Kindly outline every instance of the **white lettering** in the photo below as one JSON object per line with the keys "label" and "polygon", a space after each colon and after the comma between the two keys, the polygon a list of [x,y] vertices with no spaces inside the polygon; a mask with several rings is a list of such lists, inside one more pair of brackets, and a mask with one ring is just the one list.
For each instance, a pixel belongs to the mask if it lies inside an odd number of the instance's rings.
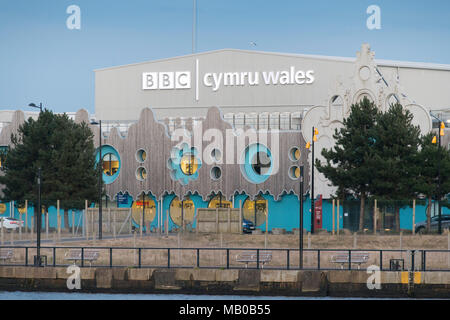
{"label": "white lettering", "polygon": [[214,82],[214,86],[213,91],[218,91],[220,87],[220,85],[222,81],[223,74],[222,73],[218,74],[214,73],[213,76]]}
{"label": "white lettering", "polygon": [[271,85],[269,84],[277,85],[279,80],[280,73],[278,71],[277,73],[271,72],[263,72],[263,77],[266,85]]}
{"label": "white lettering", "polygon": [[67,287],[70,291],[75,289],[80,290],[81,288],[81,271],[79,267],[75,265],[74,265],[67,267],[66,273],[71,275],[67,279],[66,283]]}
{"label": "white lettering", "polygon": [[212,87],[213,85],[213,83],[211,81],[212,74],[210,73],[206,73],[204,76],[203,82],[206,87]]}
{"label": "white lettering", "polygon": [[73,29],[80,30],[81,28],[81,10],[79,6],[75,5],[72,5],[67,8],[66,12],[67,14],[71,14],[66,21],[66,25],[69,30],[75,30]]}
{"label": "white lettering", "polygon": [[224,85],[227,86],[232,86],[236,85],[238,86],[240,85],[239,78],[239,73],[225,73],[224,80]]}
{"label": "white lettering", "polygon": [[310,84],[314,83],[315,79],[314,75],[314,71],[313,70],[309,70],[308,72],[307,70],[306,77],[309,79],[305,82],[308,84]]}
{"label": "white lettering", "polygon": [[369,30],[373,30],[375,29],[380,30],[381,28],[381,10],[379,6],[376,5],[372,5],[367,8],[367,14],[368,14],[372,15],[368,17],[366,25]]}

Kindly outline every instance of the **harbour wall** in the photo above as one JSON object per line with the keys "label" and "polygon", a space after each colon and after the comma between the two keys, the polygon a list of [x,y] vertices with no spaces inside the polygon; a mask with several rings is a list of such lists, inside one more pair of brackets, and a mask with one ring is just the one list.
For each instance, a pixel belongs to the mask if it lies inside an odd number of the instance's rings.
{"label": "harbour wall", "polygon": [[381,288],[369,289],[368,280],[374,288],[374,274],[361,270],[306,271],[302,270],[236,269],[229,270],[219,269],[151,269],[123,268],[80,268],[80,280],[81,289],[69,290],[67,284],[68,278],[74,275],[64,267],[47,267],[43,268],[27,267],[5,267],[0,267],[0,291],[80,292],[101,293],[204,294],[274,296],[337,297],[408,298],[450,298],[450,272],[414,272],[380,271],[378,278]]}

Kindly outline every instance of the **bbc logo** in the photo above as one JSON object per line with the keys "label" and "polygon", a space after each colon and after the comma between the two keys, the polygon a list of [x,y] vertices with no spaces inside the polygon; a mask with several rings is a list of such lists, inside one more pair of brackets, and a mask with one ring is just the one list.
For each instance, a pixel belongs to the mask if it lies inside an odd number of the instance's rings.
{"label": "bbc logo", "polygon": [[191,89],[191,72],[153,72],[151,73],[143,73],[143,90],[154,90],[185,89]]}

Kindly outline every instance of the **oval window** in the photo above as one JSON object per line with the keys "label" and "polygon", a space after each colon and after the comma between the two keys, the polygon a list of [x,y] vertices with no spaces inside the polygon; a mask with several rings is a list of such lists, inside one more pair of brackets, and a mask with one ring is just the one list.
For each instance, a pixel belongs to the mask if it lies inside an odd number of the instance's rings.
{"label": "oval window", "polygon": [[241,171],[246,179],[253,183],[258,184],[265,182],[269,178],[272,173],[273,169],[273,161],[271,153],[268,148],[261,144],[254,144],[246,148],[244,152],[243,157],[241,164]]}
{"label": "oval window", "polygon": [[[118,177],[120,172],[121,166],[121,162],[119,154],[116,149],[108,145],[104,145],[101,150],[103,175],[103,180],[105,184],[110,184],[115,181]],[[97,149],[96,162],[97,164],[99,161],[99,152]]]}
{"label": "oval window", "polygon": [[180,163],[180,166],[182,171],[185,175],[190,176],[194,175],[197,171],[199,167],[199,163],[197,157],[193,154],[189,153],[182,156]]}
{"label": "oval window", "polygon": [[180,201],[178,197],[175,197],[172,201],[170,205],[170,209],[169,211],[170,217],[174,224],[175,224],[181,228],[182,224],[187,225],[194,221],[195,211],[195,206],[193,201],[188,197],[184,201]]}

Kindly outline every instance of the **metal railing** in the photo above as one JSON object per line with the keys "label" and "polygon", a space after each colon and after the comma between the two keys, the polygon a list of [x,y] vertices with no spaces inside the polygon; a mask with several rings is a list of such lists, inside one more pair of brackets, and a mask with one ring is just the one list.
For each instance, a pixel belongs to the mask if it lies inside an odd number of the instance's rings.
{"label": "metal railing", "polygon": [[[299,249],[285,248],[268,249],[256,248],[169,248],[119,247],[80,247],[46,246],[40,248],[40,254],[45,257],[46,266],[59,267],[68,266],[78,262],[80,267],[129,268],[188,268],[245,269],[299,270],[300,261]],[[358,249],[303,249],[303,270],[365,270],[369,266],[374,265],[385,271],[450,271],[450,250],[382,250],[370,249],[366,250]],[[18,266],[33,267],[36,254],[36,247],[26,246],[2,246],[0,250],[0,266]],[[81,250],[81,257],[77,261],[69,260],[72,250]],[[93,251],[98,251],[98,257],[94,262],[85,257]],[[245,253],[253,253],[253,258],[244,263],[240,258]],[[7,260],[2,256],[8,249],[13,251],[13,257]],[[260,257],[270,252],[270,261],[264,260]],[[362,256],[367,256],[364,260],[359,260]]]}

